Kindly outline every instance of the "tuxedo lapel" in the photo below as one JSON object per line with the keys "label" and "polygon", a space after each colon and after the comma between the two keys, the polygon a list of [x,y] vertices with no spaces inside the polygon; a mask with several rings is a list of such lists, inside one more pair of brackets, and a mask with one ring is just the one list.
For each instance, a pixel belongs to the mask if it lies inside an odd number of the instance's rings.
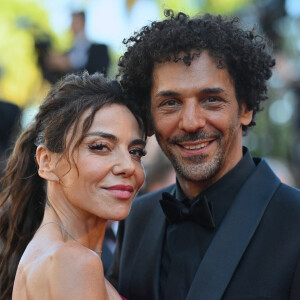
{"label": "tuxedo lapel", "polygon": [[[166,218],[159,204],[156,208],[153,212],[151,217],[151,222],[148,223],[144,232],[138,248],[136,252],[136,259],[133,265],[133,270],[137,270],[136,271],[131,279],[131,285],[130,289],[132,289],[131,294],[136,296],[132,299],[142,299],[144,295],[148,295],[147,299],[155,300],[159,300],[159,279],[160,271],[161,255],[163,244],[166,225]],[[152,200],[159,203],[161,194]]]}
{"label": "tuxedo lapel", "polygon": [[268,166],[263,159],[257,166],[255,171],[251,175],[241,189],[224,219],[222,224],[215,236],[202,261],[198,269],[188,294],[186,300],[203,299],[220,300],[229,283],[234,272],[257,227],[272,196],[279,185],[280,181]]}

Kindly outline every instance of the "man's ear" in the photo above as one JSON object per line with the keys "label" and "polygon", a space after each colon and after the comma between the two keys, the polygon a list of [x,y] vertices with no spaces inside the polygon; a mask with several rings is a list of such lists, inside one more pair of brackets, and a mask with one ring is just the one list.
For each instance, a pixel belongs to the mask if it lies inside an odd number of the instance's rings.
{"label": "man's ear", "polygon": [[245,102],[246,101],[243,101],[240,112],[240,119],[241,125],[247,126],[251,123],[253,116],[253,110],[248,110],[247,106]]}
{"label": "man's ear", "polygon": [[38,172],[39,176],[48,181],[52,181],[59,182],[59,178],[56,174],[55,172],[55,168],[57,161],[57,160],[54,153],[49,150],[43,145],[39,145],[36,151],[36,160],[39,166],[39,168]]}

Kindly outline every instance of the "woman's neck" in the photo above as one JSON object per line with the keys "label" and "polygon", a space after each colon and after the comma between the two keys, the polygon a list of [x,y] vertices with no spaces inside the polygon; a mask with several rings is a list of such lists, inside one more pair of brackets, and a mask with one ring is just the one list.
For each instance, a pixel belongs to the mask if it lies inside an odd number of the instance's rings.
{"label": "woman's neck", "polygon": [[54,207],[50,204],[51,205],[46,205],[44,216],[41,226],[45,226],[47,224],[55,224],[60,227],[65,240],[73,240],[77,242],[83,246],[88,248],[96,252],[101,252],[105,233],[106,220],[101,219],[95,216],[91,216],[88,218],[84,218],[73,213],[59,210]]}

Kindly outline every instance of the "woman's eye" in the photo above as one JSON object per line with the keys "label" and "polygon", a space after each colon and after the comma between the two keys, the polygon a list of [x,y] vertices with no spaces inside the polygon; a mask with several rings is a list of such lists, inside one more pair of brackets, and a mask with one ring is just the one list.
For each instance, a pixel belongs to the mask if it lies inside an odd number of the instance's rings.
{"label": "woman's eye", "polygon": [[145,149],[137,148],[136,149],[132,149],[129,151],[130,155],[139,160],[144,156],[146,155],[146,151]]}
{"label": "woman's eye", "polygon": [[88,146],[90,150],[103,151],[109,150],[108,146],[106,144],[102,144],[102,143],[100,144],[93,144]]}

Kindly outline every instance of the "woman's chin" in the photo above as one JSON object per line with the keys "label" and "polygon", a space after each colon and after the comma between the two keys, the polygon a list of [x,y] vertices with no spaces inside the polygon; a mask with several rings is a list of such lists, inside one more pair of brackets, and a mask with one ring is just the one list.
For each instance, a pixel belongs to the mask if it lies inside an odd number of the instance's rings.
{"label": "woman's chin", "polygon": [[124,219],[129,215],[130,209],[128,209],[124,210],[126,209],[122,210],[122,211],[120,210],[112,216],[111,216],[110,220],[116,221],[120,221]]}

